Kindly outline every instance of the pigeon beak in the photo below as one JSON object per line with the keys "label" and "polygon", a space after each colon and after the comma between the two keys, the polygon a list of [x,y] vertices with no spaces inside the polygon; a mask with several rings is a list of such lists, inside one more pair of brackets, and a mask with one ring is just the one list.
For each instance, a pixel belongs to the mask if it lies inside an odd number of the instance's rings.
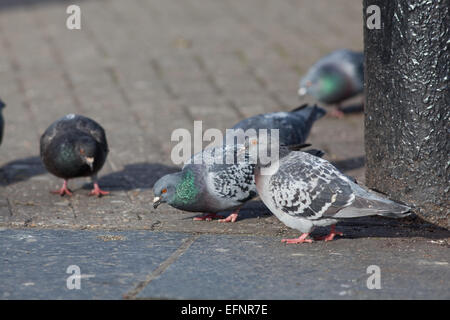
{"label": "pigeon beak", "polygon": [[93,157],[86,157],[85,160],[86,162],[89,166],[91,170],[92,171],[93,171],[93,167],[94,159]]}
{"label": "pigeon beak", "polygon": [[153,202],[153,206],[155,210],[161,203],[161,201],[160,197],[154,197]]}
{"label": "pigeon beak", "polygon": [[298,91],[298,95],[300,96],[304,96],[306,94],[307,90],[305,87],[300,87]]}

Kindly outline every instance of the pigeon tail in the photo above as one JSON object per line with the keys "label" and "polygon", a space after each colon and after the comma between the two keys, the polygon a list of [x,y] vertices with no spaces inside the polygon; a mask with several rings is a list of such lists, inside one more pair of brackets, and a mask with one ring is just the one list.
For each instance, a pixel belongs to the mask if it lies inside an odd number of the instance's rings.
{"label": "pigeon tail", "polygon": [[395,206],[392,206],[392,208],[390,212],[388,212],[380,214],[382,216],[393,218],[402,218],[408,216],[412,213],[411,210],[411,208],[400,204],[395,203]]}
{"label": "pigeon tail", "polygon": [[312,122],[316,121],[321,118],[326,114],[326,110],[317,106],[318,105],[309,106],[308,104],[304,104],[290,111],[292,113],[299,114],[305,117],[308,121],[312,121]]}

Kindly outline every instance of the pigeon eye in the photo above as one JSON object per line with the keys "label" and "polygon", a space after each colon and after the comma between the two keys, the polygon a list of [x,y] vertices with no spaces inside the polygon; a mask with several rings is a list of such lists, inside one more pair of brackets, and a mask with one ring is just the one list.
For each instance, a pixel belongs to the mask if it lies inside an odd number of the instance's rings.
{"label": "pigeon eye", "polygon": [[165,193],[167,193],[167,189],[164,189],[160,192],[164,194]]}
{"label": "pigeon eye", "polygon": [[83,155],[85,154],[85,150],[84,149],[80,149],[80,154]]}

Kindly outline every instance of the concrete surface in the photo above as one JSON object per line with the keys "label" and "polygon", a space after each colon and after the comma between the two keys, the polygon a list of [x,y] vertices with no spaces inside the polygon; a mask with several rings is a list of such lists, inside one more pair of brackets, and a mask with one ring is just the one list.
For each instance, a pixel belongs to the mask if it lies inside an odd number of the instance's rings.
{"label": "concrete surface", "polygon": [[[284,246],[279,242],[282,237],[297,237],[297,233],[281,224],[256,198],[245,206],[237,223],[192,222],[193,213],[185,213],[162,204],[156,211],[151,206],[153,183],[164,174],[177,170],[170,159],[172,130],[179,128],[193,129],[193,120],[203,120],[203,128],[228,128],[245,117],[260,113],[292,109],[302,103],[296,95],[299,78],[316,59],[336,48],[362,49],[362,3],[356,0],[329,1],[193,0],[180,1],[146,0],[121,1],[113,0],[79,1],[82,12],[82,30],[68,30],[65,26],[67,1],[0,1],[0,95],[7,105],[4,114],[6,121],[5,135],[0,150],[0,231],[2,273],[0,277],[0,295],[3,299],[72,298],[252,298],[290,299],[317,298],[449,298],[448,231],[414,218],[394,220],[379,217],[359,219],[337,225],[344,237],[330,243],[316,243],[304,246]],[[106,130],[111,152],[100,174],[100,185],[112,194],[98,199],[86,196],[91,185],[84,179],[69,181],[75,196],[69,198],[48,194],[62,182],[47,173],[40,163],[38,139],[49,124],[59,117],[71,112],[80,113],[98,120]],[[308,142],[325,151],[326,157],[348,174],[364,183],[363,114],[353,113],[342,119],[322,118],[313,128]],[[80,265],[82,272],[93,277],[82,278],[83,290],[65,290],[66,267],[71,262]],[[383,289],[375,291],[363,288],[368,264],[380,265]],[[120,238],[108,242],[98,238],[112,233]],[[315,234],[323,234],[328,231],[320,228]],[[348,105],[358,104],[361,99],[357,98]]]}

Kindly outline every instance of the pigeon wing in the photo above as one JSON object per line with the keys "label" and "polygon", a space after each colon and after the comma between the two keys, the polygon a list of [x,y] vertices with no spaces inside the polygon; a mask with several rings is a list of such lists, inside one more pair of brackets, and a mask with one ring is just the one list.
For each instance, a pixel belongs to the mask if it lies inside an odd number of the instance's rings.
{"label": "pigeon wing", "polygon": [[302,152],[292,152],[283,162],[277,173],[272,176],[269,181],[269,187],[273,202],[278,209],[290,215],[314,220],[319,219],[325,216],[331,216],[340,210],[352,204],[355,198],[355,196],[347,178],[343,177],[341,173],[328,162],[312,155]]}

